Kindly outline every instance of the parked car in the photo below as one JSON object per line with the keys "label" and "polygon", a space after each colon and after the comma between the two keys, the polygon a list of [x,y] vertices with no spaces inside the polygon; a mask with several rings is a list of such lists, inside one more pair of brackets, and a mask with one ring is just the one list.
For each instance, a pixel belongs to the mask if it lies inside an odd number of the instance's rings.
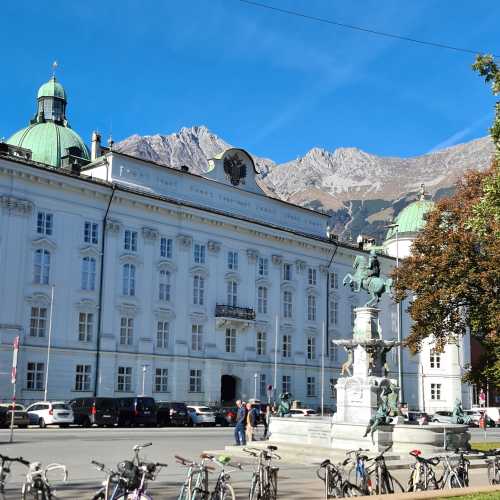
{"label": "parked car", "polygon": [[223,409],[226,421],[227,421],[228,425],[235,425],[236,423],[237,409],[236,407],[232,408],[227,408]]}
{"label": "parked car", "polygon": [[487,407],[483,409],[485,409],[488,416],[490,418],[494,421],[496,426],[500,428],[500,408],[498,407]]}
{"label": "parked car", "polygon": [[44,428],[48,425],[59,425],[59,427],[67,427],[74,422],[74,416],[71,407],[66,403],[62,401],[56,401],[54,402],[38,402],[31,405],[26,409],[30,424],[38,425],[42,428]]}
{"label": "parked car", "polygon": [[74,414],[74,423],[85,427],[89,427],[93,425],[102,426],[114,426],[117,420],[116,402],[114,398],[108,397],[94,397],[90,398],[75,398],[69,402]]}
{"label": "parked car", "polygon": [[155,400],[151,397],[122,397],[120,398],[115,398],[117,415],[116,419],[119,426],[137,426],[141,425],[148,426],[156,426],[157,422],[157,412]]}
{"label": "parked car", "polygon": [[450,411],[437,411],[430,417],[430,421],[436,423],[452,423],[452,412]]}
{"label": "parked car", "polygon": [[208,407],[204,406],[188,406],[187,408],[189,413],[190,421],[190,425],[215,425],[215,415],[212,410]]}
{"label": "parked car", "polygon": [[465,412],[470,418],[471,416],[471,421],[470,425],[475,427],[479,427],[479,422],[482,415],[484,414],[486,419],[486,425],[489,427],[495,427],[495,421],[489,417],[485,410],[473,409],[471,410],[466,410]]}
{"label": "parked car", "polygon": [[302,409],[292,409],[291,408],[290,413],[292,417],[301,417],[314,416],[318,415],[316,411],[312,409],[304,409],[300,408]]}
{"label": "parked car", "polygon": [[430,421],[430,418],[428,414],[424,412],[418,411],[413,411],[409,410],[404,418],[405,419],[405,423],[414,424],[418,424],[420,420],[420,419],[425,418],[425,421],[428,422]]}
{"label": "parked car", "polygon": [[187,426],[189,422],[189,417],[187,408],[185,403],[175,402],[167,402],[161,401],[156,403],[157,411],[157,426]]}
{"label": "parked car", "polygon": [[230,425],[229,424],[226,419],[226,417],[223,409],[222,408],[218,408],[212,407],[211,410],[214,414],[215,418],[215,425],[226,426]]}
{"label": "parked car", "polygon": [[[29,424],[29,420],[28,415],[24,406],[20,404],[16,404],[14,411],[14,425],[20,428],[26,428]],[[11,423],[12,407],[12,403],[4,403],[0,405],[2,409],[2,413],[0,419],[1,425],[9,427]]]}

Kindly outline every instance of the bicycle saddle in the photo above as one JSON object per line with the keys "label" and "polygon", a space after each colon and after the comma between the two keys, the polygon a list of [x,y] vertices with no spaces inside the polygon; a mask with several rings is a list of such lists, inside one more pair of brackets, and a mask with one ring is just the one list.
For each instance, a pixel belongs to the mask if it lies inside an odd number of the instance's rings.
{"label": "bicycle saddle", "polygon": [[200,458],[206,459],[210,459],[210,460],[214,458],[214,456],[206,453],[202,453],[200,456]]}
{"label": "bicycle saddle", "polygon": [[327,459],[323,461],[320,465],[320,467],[325,467],[331,463],[329,459]]}
{"label": "bicycle saddle", "polygon": [[271,451],[275,451],[279,448],[278,447],[273,445],[269,445],[268,444],[267,449]]}

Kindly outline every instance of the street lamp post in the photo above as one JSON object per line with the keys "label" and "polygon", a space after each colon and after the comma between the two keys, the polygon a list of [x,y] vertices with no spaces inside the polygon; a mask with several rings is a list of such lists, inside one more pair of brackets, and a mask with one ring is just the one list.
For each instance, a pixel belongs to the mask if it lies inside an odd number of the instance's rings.
{"label": "street lamp post", "polygon": [[143,365],[142,368],[142,396],[146,395],[145,394],[145,380],[147,368],[147,365]]}
{"label": "street lamp post", "polygon": [[254,399],[257,399],[257,384],[258,374],[256,373],[254,373]]}

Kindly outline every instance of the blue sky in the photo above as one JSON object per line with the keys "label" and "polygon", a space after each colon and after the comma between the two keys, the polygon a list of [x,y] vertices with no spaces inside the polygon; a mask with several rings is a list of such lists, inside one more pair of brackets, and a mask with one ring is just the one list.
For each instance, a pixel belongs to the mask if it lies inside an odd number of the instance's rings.
{"label": "blue sky", "polygon": [[[2,2],[0,41],[3,56],[0,85],[3,100],[0,118],[0,137],[6,137],[26,124],[34,112],[37,87],[51,76],[51,61],[59,60],[57,75],[69,94],[68,116],[71,124],[88,143],[93,128],[118,141],[133,134],[169,134],[185,126],[204,125],[232,144],[280,162],[299,157],[316,145],[331,150],[337,147],[357,147],[372,153],[389,156],[412,156],[485,135],[492,118],[494,101],[489,89],[470,68],[474,55],[426,47],[329,26],[252,7],[235,0],[151,1],[64,1],[38,2],[17,0]],[[261,0],[269,4],[382,31],[500,54],[499,22],[500,2],[489,0],[466,1],[462,0],[363,0]]]}

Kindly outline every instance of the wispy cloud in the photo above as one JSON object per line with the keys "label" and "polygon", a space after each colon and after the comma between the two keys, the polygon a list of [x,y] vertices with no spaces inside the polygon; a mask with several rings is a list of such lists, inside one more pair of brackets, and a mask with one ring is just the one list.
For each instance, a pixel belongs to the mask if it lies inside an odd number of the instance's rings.
{"label": "wispy cloud", "polygon": [[459,143],[465,138],[471,134],[481,126],[485,125],[491,118],[490,114],[485,115],[468,126],[456,132],[430,149],[428,153],[431,153],[443,149],[450,147]]}

